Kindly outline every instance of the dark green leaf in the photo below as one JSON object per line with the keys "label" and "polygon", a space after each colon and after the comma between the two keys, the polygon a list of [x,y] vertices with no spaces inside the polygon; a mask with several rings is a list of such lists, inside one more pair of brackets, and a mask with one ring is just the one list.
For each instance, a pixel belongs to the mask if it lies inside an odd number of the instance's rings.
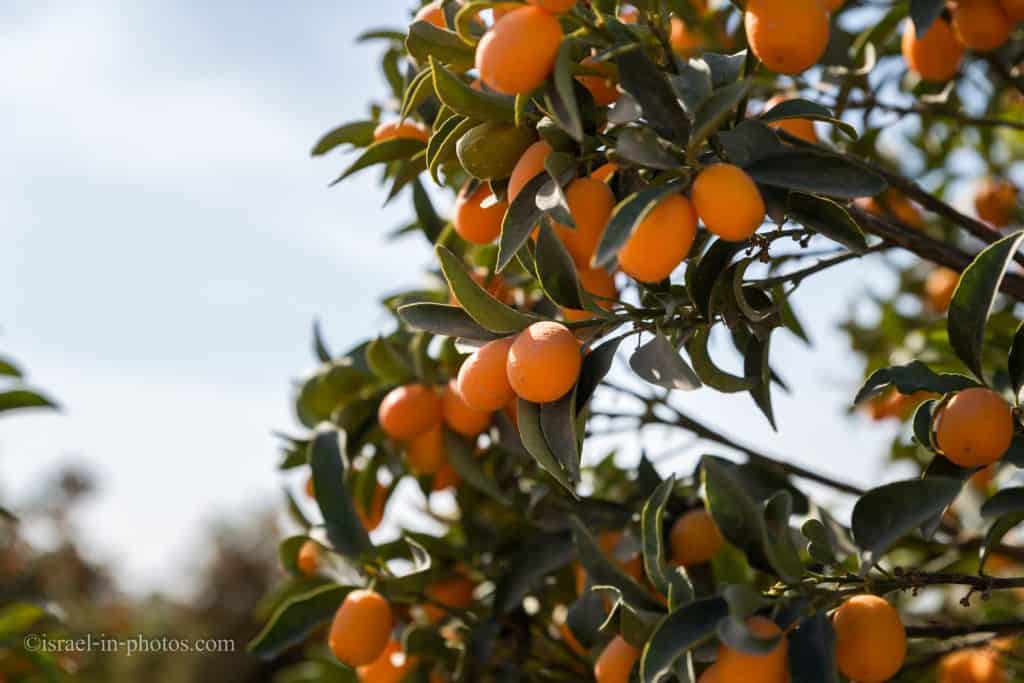
{"label": "dark green leaf", "polygon": [[490,341],[501,336],[484,329],[480,326],[459,306],[430,303],[414,303],[399,307],[398,313],[403,322],[411,328],[428,332],[434,334],[476,341]]}
{"label": "dark green leaf", "polygon": [[851,251],[858,254],[864,254],[868,247],[865,236],[860,227],[840,204],[826,198],[796,192],[792,192],[789,197],[788,213],[793,220],[846,247]]}
{"label": "dark green leaf", "polygon": [[710,304],[715,285],[726,270],[736,254],[746,248],[746,244],[742,242],[735,242],[719,239],[714,241],[704,254],[694,266],[688,267],[686,281],[691,300],[705,319],[710,319]]}
{"label": "dark green leaf", "polygon": [[725,538],[733,545],[746,553],[752,564],[759,566],[766,564],[763,547],[765,531],[762,509],[752,498],[729,464],[712,457],[703,457],[702,466],[708,509]]}
{"label": "dark green leaf", "polygon": [[413,201],[418,223],[431,244],[435,244],[439,239],[445,227],[445,223],[439,216],[421,182],[417,179],[412,182],[413,190]]}
{"label": "dark green leaf", "polygon": [[34,408],[58,408],[57,404],[42,394],[32,390],[24,389],[16,389],[12,390],[0,392],[0,413],[15,410]]}
{"label": "dark green leaf", "polygon": [[724,149],[730,162],[742,167],[746,167],[758,160],[788,154],[792,149],[781,141],[775,131],[763,123],[755,119],[747,119],[732,129],[720,132],[719,141]]}
{"label": "dark green leaf", "polygon": [[1005,489],[999,491],[983,504],[980,511],[983,517],[993,517],[1002,516],[1011,513],[1015,513],[1024,512],[1024,487],[1013,487]]}
{"label": "dark green leaf", "polygon": [[579,560],[587,572],[593,584],[600,586],[610,586],[618,590],[622,598],[631,608],[659,613],[665,608],[642,586],[610,560],[581,520],[574,515],[570,519]]}
{"label": "dark green leaf", "polygon": [[537,193],[549,180],[547,173],[541,173],[528,182],[511,203],[502,223],[496,270],[500,272],[515,258],[516,254],[527,241],[539,222],[543,212],[537,206]]}
{"label": "dark green leaf", "polygon": [[572,55],[575,44],[570,40],[563,40],[556,58],[553,70],[553,93],[548,98],[549,109],[552,113],[560,127],[575,141],[582,142],[584,134],[583,124],[575,89],[577,84],[571,70],[573,64]]}
{"label": "dark green leaf", "polygon": [[1001,239],[980,252],[962,274],[949,307],[947,317],[949,342],[955,352],[964,363],[978,378],[983,380],[982,355],[985,326],[1009,263],[1017,252],[1024,237],[1024,231],[1020,231]]}
{"label": "dark green leaf", "polygon": [[411,55],[425,65],[432,57],[460,72],[472,68],[475,60],[475,49],[462,40],[455,32],[439,28],[425,21],[416,21],[410,26],[406,42],[406,48]]}
{"label": "dark green leaf", "polygon": [[695,113],[693,130],[688,148],[690,156],[695,155],[705,140],[715,133],[749,93],[751,88],[751,83],[747,81],[738,81],[725,86],[717,90],[706,100],[702,103]]}
{"label": "dark green leaf", "polygon": [[685,145],[689,137],[689,122],[671,87],[662,72],[644,53],[640,48],[619,53],[614,60],[619,70],[620,87],[640,105],[644,117],[660,136],[681,145]]}
{"label": "dark green leaf", "polygon": [[571,391],[557,401],[540,405],[540,422],[545,439],[551,451],[566,473],[570,482],[574,484],[580,483],[580,444],[576,434],[575,391]]}
{"label": "dark green leaf", "polygon": [[660,483],[644,504],[641,513],[642,554],[646,576],[656,590],[663,595],[669,595],[670,589],[675,599],[681,603],[690,602],[693,598],[693,589],[682,572],[670,570],[667,564],[664,544],[663,525],[664,511],[675,484],[675,478],[671,477]]}
{"label": "dark green leaf", "polygon": [[372,544],[358,516],[345,482],[347,462],[343,454],[343,433],[330,426],[318,429],[310,445],[309,459],[311,464],[315,497],[322,514],[327,535],[335,551],[347,557],[354,557],[372,548]]}
{"label": "dark green leaf", "polygon": [[679,168],[683,163],[669,149],[652,129],[644,127],[634,126],[626,128],[619,133],[614,151],[616,157],[636,165],[648,168],[665,169],[669,170]]}
{"label": "dark green leaf", "polygon": [[813,681],[817,683],[839,683],[835,653],[835,633],[831,621],[826,612],[820,612],[802,621],[789,637],[789,661],[792,681]]}
{"label": "dark green leaf", "polygon": [[676,661],[685,653],[702,644],[714,635],[719,622],[728,615],[728,605],[721,597],[711,597],[692,602],[674,611],[661,621],[643,650],[640,663],[640,683],[658,683],[667,680]]}
{"label": "dark green leaf", "polygon": [[440,101],[452,110],[464,116],[481,121],[495,121],[509,123],[515,123],[514,98],[487,91],[475,89],[435,60],[431,59],[434,87]]}
{"label": "dark green leaf", "polygon": [[557,305],[573,309],[582,309],[583,305],[580,294],[580,288],[572,258],[562,242],[557,236],[551,226],[546,223],[541,226],[537,241],[535,255],[537,277],[548,297]]}
{"label": "dark green leaf", "polygon": [[438,246],[436,250],[443,272],[454,295],[468,314],[478,323],[486,329],[496,333],[509,334],[518,332],[539,319],[535,317],[519,312],[494,298],[472,278],[468,269],[460,258],[443,246]]}
{"label": "dark green leaf", "polygon": [[892,385],[902,394],[909,395],[919,391],[928,391],[940,394],[952,393],[977,385],[974,381],[963,375],[948,373],[936,373],[919,361],[913,361],[907,365],[878,369],[866,380],[854,400],[856,404],[881,393]]}
{"label": "dark green leaf", "polygon": [[611,369],[617,350],[624,336],[619,336],[607,340],[593,349],[584,357],[576,391],[576,413],[582,411],[586,403],[592,396],[601,382]]}
{"label": "dark green leaf", "polygon": [[710,326],[704,326],[697,329],[691,339],[687,342],[686,347],[691,359],[694,370],[703,383],[719,391],[726,393],[736,393],[750,390],[756,386],[755,382],[745,377],[736,376],[721,370],[712,360],[708,346],[710,342]]}
{"label": "dark green leaf", "polygon": [[959,479],[944,477],[907,480],[887,484],[869,491],[858,500],[853,509],[851,530],[863,553],[862,575],[870,570],[894,544],[913,530],[919,527],[935,514],[939,514],[957,497],[963,485]]}
{"label": "dark green leaf", "polygon": [[764,504],[764,548],[769,562],[779,577],[788,583],[797,583],[802,578],[804,568],[794,542],[788,522],[792,514],[793,503],[789,491],[780,491]]}
{"label": "dark green leaf", "polygon": [[858,137],[856,129],[850,124],[835,117],[828,108],[814,102],[798,98],[792,98],[779,103],[766,112],[762,113],[758,118],[765,122],[772,122],[790,119],[803,119],[815,121],[823,121],[835,126],[848,137],[854,141]]}
{"label": "dark green leaf", "polygon": [[923,38],[934,22],[941,16],[942,12],[946,5],[945,0],[910,0],[910,15],[914,23],[916,35],[919,39]]}
{"label": "dark green leaf", "polygon": [[495,589],[494,604],[494,612],[499,615],[503,615],[519,607],[524,597],[541,583],[544,577],[558,570],[568,564],[573,555],[574,548],[572,535],[567,531],[558,533],[541,533],[533,536],[530,543],[523,544],[520,548],[510,559],[504,573],[498,581]]}
{"label": "dark green leaf", "polygon": [[881,177],[864,167],[836,156],[809,151],[794,151],[786,154],[755,161],[744,169],[757,183],[794,190],[801,192],[850,199],[863,196],[874,196],[886,189],[886,183]]}
{"label": "dark green leaf", "polygon": [[651,383],[668,389],[695,390],[702,386],[701,381],[664,334],[659,330],[652,339],[634,352],[629,361],[630,366],[638,376]]}
{"label": "dark green leaf", "polygon": [[555,479],[558,483],[575,496],[575,490],[566,472],[562,467],[558,458],[552,450],[545,435],[541,421],[541,406],[524,400],[520,398],[517,402],[517,418],[520,436],[524,447],[536,461],[540,467]]}
{"label": "dark green leaf", "polygon": [[770,336],[766,336],[763,340],[752,336],[744,352],[744,375],[747,380],[754,383],[749,392],[755,403],[765,416],[773,430],[777,430],[771,399],[771,369],[769,364],[770,354]]}
{"label": "dark green leaf", "polygon": [[332,617],[346,596],[354,588],[332,584],[320,587],[312,591],[297,596],[284,603],[274,614],[264,628],[248,645],[248,652],[265,660],[273,659],[286,649],[303,641],[318,627]]}
{"label": "dark green leaf", "polygon": [[374,165],[404,159],[409,159],[425,148],[424,142],[416,139],[402,138],[393,138],[374,143],[367,148],[354,163],[350,166],[336,179],[330,185],[335,185],[355,173]]}
{"label": "dark green leaf", "polygon": [[1020,395],[1022,387],[1024,387],[1024,322],[1016,330],[1010,351],[1008,355],[1008,372],[1016,401],[1020,401]]}
{"label": "dark green leaf", "polygon": [[374,142],[374,132],[377,125],[375,121],[369,120],[367,121],[358,121],[344,124],[330,131],[318,140],[311,152],[312,156],[321,156],[342,145],[348,144],[358,147],[366,147]]}
{"label": "dark green leaf", "polygon": [[464,482],[500,503],[504,505],[510,505],[511,501],[500,489],[495,480],[484,471],[474,456],[470,447],[464,440],[455,434],[445,429],[444,434],[445,453],[450,464]]}
{"label": "dark green leaf", "polygon": [[314,353],[319,361],[326,363],[331,361],[331,355],[323,338],[322,332],[319,320],[314,320],[313,325],[313,347]]}
{"label": "dark green leaf", "polygon": [[617,254],[627,241],[635,229],[667,194],[679,191],[679,184],[671,183],[666,185],[649,188],[629,196],[616,206],[601,238],[594,257],[594,265],[605,267],[613,264]]}
{"label": "dark green leaf", "polygon": [[1001,543],[1003,537],[1019,524],[1024,521],[1024,512],[1011,512],[996,519],[987,531],[982,546],[980,554],[979,573],[983,573],[986,564],[993,552]]}

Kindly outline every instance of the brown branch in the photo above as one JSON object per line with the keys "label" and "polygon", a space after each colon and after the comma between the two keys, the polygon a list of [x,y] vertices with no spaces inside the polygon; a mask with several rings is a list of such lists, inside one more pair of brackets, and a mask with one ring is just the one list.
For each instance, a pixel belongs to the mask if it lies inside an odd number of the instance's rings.
{"label": "brown branch", "polygon": [[999,635],[1013,634],[1024,631],[1024,620],[1008,620],[1004,621],[977,624],[938,625],[916,626],[910,626],[906,628],[907,637],[911,638],[946,639],[971,635],[981,633]]}
{"label": "brown branch", "polygon": [[900,106],[881,101],[873,97],[846,104],[846,109],[869,109],[874,108],[887,112],[905,115],[918,115],[924,117],[931,116],[951,119],[968,126],[987,127],[1003,127],[1024,130],[1024,121],[1020,121],[988,117],[975,117],[964,114],[949,106],[929,105]]}

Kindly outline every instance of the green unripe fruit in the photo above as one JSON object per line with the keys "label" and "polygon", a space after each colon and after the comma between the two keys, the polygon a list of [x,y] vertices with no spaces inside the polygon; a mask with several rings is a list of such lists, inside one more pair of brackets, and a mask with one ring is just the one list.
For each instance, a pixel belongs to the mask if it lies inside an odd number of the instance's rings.
{"label": "green unripe fruit", "polygon": [[487,122],[471,129],[458,141],[456,149],[458,158],[464,169],[471,175],[482,180],[487,180],[507,178],[527,147],[535,141],[536,135],[533,129],[494,122]]}

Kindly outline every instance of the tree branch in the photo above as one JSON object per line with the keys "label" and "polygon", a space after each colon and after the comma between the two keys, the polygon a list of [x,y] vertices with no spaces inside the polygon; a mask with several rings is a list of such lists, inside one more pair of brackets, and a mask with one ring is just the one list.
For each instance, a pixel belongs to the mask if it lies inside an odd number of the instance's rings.
{"label": "tree branch", "polygon": [[948,639],[982,633],[998,635],[1012,634],[1024,631],[1024,620],[1008,620],[978,624],[937,625],[917,626],[910,626],[906,628],[908,638]]}

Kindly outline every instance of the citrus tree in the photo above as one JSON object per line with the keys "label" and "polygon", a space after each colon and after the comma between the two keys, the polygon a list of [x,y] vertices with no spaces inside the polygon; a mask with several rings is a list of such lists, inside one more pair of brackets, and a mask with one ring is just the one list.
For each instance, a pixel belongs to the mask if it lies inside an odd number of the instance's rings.
{"label": "citrus tree", "polygon": [[[279,555],[292,578],[276,595],[277,609],[250,649],[268,658],[301,645],[308,656],[284,681],[547,681],[752,683],[1012,680],[1016,671],[1024,547],[1014,545],[1012,530],[1024,517],[1024,490],[1010,481],[1024,458],[1017,400],[1024,380],[1024,339],[1013,311],[1024,298],[1016,192],[1011,181],[1024,139],[1023,4],[1018,0],[849,0],[645,1],[585,0],[446,0],[423,5],[403,30],[370,30],[360,40],[382,41],[387,98],[362,119],[327,132],[313,155],[348,149],[354,156],[336,182],[371,168],[379,170],[388,200],[411,195],[413,220],[397,234],[419,233],[434,246],[437,264],[424,286],[385,298],[394,326],[344,354],[331,353],[317,331],[313,342],[321,367],[298,387],[295,411],[308,433],[287,438],[282,470],[307,469],[319,516],[308,521],[293,496],[288,504],[302,532],[283,541]],[[867,490],[795,465],[689,416],[673,399],[682,391],[746,393],[763,418],[777,428],[771,397],[785,382],[771,349],[777,334],[805,335],[791,302],[823,271],[867,257],[897,273],[900,291],[874,302],[875,321],[853,317],[843,326],[866,367],[864,386],[850,389],[850,404],[906,423],[891,454],[918,467],[919,474]],[[641,435],[650,424],[691,433],[707,453],[690,470],[664,471],[645,457],[627,470],[600,448],[605,433]],[[396,541],[376,541],[389,496],[407,478],[424,492],[451,491],[457,513],[431,512],[444,534],[403,531]],[[807,496],[825,486],[849,500],[832,513]],[[977,186],[974,217],[952,201],[966,187]],[[740,370],[729,369],[722,357],[739,354]]]}

